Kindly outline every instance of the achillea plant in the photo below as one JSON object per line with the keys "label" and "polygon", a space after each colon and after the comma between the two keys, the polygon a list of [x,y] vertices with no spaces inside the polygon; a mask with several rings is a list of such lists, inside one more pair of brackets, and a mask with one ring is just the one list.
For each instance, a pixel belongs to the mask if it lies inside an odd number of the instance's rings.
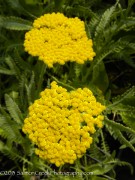
{"label": "achillea plant", "polygon": [[29,137],[33,143],[35,143],[38,147],[35,152],[41,158],[47,160],[52,163],[56,164],[58,166],[68,163],[72,164],[78,158],[82,157],[90,146],[92,139],[91,135],[96,131],[95,127],[101,128],[103,124],[102,123],[104,116],[100,114],[106,107],[97,102],[91,91],[87,88],[82,88],[84,89],[79,88],[76,90],[69,92],[64,88],[60,86],[59,87],[55,81],[51,83],[51,89],[45,89],[41,94],[41,98],[35,101],[29,108],[29,115],[24,121],[23,132],[29,135]]}
{"label": "achillea plant", "polygon": [[84,22],[82,21],[78,18],[69,18],[60,13],[54,13],[50,14],[46,14],[40,17],[34,21],[32,29],[26,33],[25,38],[24,46],[26,51],[33,56],[38,56],[40,60],[44,61],[48,66],[49,67],[53,67],[53,63],[58,63],[62,65],[66,63],[64,62],[70,61],[74,61],[80,64],[82,64],[87,60],[88,60],[92,61],[95,54],[92,47],[92,40],[88,38],[86,34]]}

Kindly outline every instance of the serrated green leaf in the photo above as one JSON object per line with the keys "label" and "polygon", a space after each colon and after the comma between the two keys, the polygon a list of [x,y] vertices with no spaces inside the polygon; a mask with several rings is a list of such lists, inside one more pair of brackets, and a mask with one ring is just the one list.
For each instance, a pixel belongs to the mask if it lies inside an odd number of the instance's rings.
{"label": "serrated green leaf", "polygon": [[112,108],[114,105],[114,107],[119,104],[121,103],[125,100],[133,97],[135,93],[135,86],[132,87],[126,91],[126,92],[121,95],[116,96],[118,97],[113,98],[113,104],[109,105],[108,108]]}
{"label": "serrated green leaf", "polygon": [[105,117],[105,121],[104,119],[105,123],[106,123],[112,127],[116,127],[115,128],[120,131],[124,131],[128,133],[135,134],[135,131],[132,129],[121,124],[114,121],[110,120],[106,118]]}
{"label": "serrated green leaf", "polygon": [[102,175],[108,172],[112,169],[114,165],[113,164],[111,165],[104,165],[102,164],[99,163],[91,165],[88,169],[90,173],[91,171],[93,175]]}
{"label": "serrated green leaf", "polygon": [[15,62],[20,69],[30,71],[31,69],[31,68],[30,64],[25,61],[24,62],[24,58],[23,60],[21,56],[19,53],[20,52],[16,50],[18,49],[15,49],[12,57]]}
{"label": "serrated green leaf", "polygon": [[20,126],[17,125],[16,122],[15,122],[12,120],[11,119],[7,114],[7,116],[3,115],[0,115],[0,126],[2,130],[0,132],[1,137],[3,137],[7,139],[11,144],[14,140],[15,143],[17,141],[18,143],[22,143],[22,137],[19,131]]}
{"label": "serrated green leaf", "polygon": [[12,16],[8,17],[0,16],[0,26],[7,29],[12,30],[30,30],[32,27],[32,22],[31,22],[27,20],[25,20],[19,17],[16,17]]}
{"label": "serrated green leaf", "polygon": [[130,142],[131,141],[126,140],[128,139],[124,137],[122,133],[118,130],[116,131],[115,132],[117,136],[117,138],[121,144],[125,144],[126,146],[130,148],[135,152],[135,148],[134,147]]}
{"label": "serrated green leaf", "polygon": [[129,113],[125,113],[124,112],[120,113],[120,114],[124,123],[131,128],[135,130],[135,114],[131,113],[133,112]]}
{"label": "serrated green leaf", "polygon": [[15,72],[11,70],[1,67],[0,68],[0,74],[13,75],[15,74]]}
{"label": "serrated green leaf", "polygon": [[23,120],[22,114],[18,106],[14,100],[7,94],[6,93],[5,98],[6,106],[11,116],[14,120],[16,122],[19,124],[22,124],[22,120]]}
{"label": "serrated green leaf", "polygon": [[135,25],[135,17],[127,17],[126,19],[121,21],[122,23],[122,25],[119,30],[125,30],[131,27],[134,27]]}
{"label": "serrated green leaf", "polygon": [[95,34],[95,30],[100,20],[100,18],[98,17],[94,17],[96,16],[92,17],[90,22],[86,27],[87,30],[89,30],[89,35],[90,33],[89,37],[93,39]]}
{"label": "serrated green leaf", "polygon": [[111,19],[111,17],[114,12],[116,8],[116,4],[115,6],[113,6],[109,9],[106,10],[102,16],[98,25],[96,28],[95,35],[95,37],[99,36],[104,30],[106,26],[107,26]]}
{"label": "serrated green leaf", "polygon": [[[4,138],[9,138],[7,139],[11,142],[16,141],[16,133],[15,133],[13,124],[9,125],[11,124],[8,124],[4,117],[0,116],[0,124],[2,131],[1,129],[0,136]],[[19,143],[19,140],[18,141]]]}
{"label": "serrated green leaf", "polygon": [[12,161],[17,161],[27,163],[31,165],[32,165],[32,163],[26,159],[26,158],[21,155],[22,154],[17,152],[19,151],[15,148],[13,147],[8,147],[8,145],[6,145],[2,142],[0,140],[0,151],[8,157],[10,157],[8,158],[14,160]]}
{"label": "serrated green leaf", "polygon": [[[35,19],[37,17],[35,16],[28,11],[27,11],[25,7],[24,8],[19,0],[7,0],[8,3],[10,7],[17,11],[21,12],[28,15],[33,18]],[[39,0],[37,0],[36,4],[38,1]]]}
{"label": "serrated green leaf", "polygon": [[121,144],[125,144],[128,148],[129,146],[135,153],[135,149],[134,146],[129,142],[131,141],[127,140],[127,137],[123,137],[125,136],[121,133],[123,132],[127,132],[125,133],[135,135],[135,131],[132,129],[121,124],[114,121],[110,120],[106,118],[105,117],[104,123],[105,121],[105,125],[111,135],[116,139],[118,139]]}

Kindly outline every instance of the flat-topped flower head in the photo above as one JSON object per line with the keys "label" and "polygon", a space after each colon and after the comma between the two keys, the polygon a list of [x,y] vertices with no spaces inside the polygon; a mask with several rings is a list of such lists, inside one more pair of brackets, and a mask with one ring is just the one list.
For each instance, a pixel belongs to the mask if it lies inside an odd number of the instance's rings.
{"label": "flat-topped flower head", "polygon": [[91,136],[96,130],[96,127],[102,128],[102,122],[105,117],[101,114],[104,109],[105,111],[105,106],[101,105],[96,99],[91,91],[87,88],[82,88],[84,89],[79,88],[75,90],[68,92],[64,87],[58,86],[56,82],[51,82],[51,89],[46,89],[41,92],[41,97],[32,104],[29,108],[29,113],[28,117],[24,121],[23,132],[29,135],[29,137],[33,143],[37,146],[35,153],[41,158],[47,160],[51,163],[53,163],[57,166],[64,165],[62,164],[68,163],[72,164],[78,158],[82,157],[86,151],[90,146],[93,140]]}
{"label": "flat-topped flower head", "polygon": [[85,25],[83,21],[76,17],[74,18],[69,18],[65,16],[61,13],[53,13],[51,14],[46,14],[40,17],[34,21],[32,29],[26,33],[25,38],[24,44],[25,50],[26,51],[33,56],[38,56],[40,61],[41,60],[45,62],[44,63],[48,65],[48,67],[53,67],[53,64],[58,63],[62,65],[66,63],[65,62],[69,61],[73,62],[73,61],[78,63],[81,64],[88,60],[92,61],[95,54],[92,47],[92,40],[87,37],[85,29]]}

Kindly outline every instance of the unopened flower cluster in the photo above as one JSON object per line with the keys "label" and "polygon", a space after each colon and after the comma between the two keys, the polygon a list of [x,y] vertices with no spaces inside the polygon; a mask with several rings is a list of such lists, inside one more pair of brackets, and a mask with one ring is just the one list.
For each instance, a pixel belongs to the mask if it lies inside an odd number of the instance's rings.
{"label": "unopened flower cluster", "polygon": [[92,44],[92,40],[88,38],[86,34],[84,22],[80,20],[80,19],[76,17],[74,18],[70,18],[66,17],[61,13],[54,13],[50,14],[46,14],[42,16],[35,20],[33,24],[33,28],[28,32],[26,33],[25,37],[24,46],[26,51],[33,56],[38,56],[40,60],[44,61],[48,66],[49,67],[53,67],[53,63],[58,63],[62,65],[66,63],[65,62],[69,61],[73,62],[74,61],[80,64],[84,64],[84,61],[89,60],[91,61],[95,55],[95,52],[93,51]]}
{"label": "unopened flower cluster", "polygon": [[101,114],[106,107],[97,102],[91,91],[87,88],[82,88],[84,89],[79,88],[75,90],[69,92],[64,88],[58,85],[54,80],[51,84],[51,89],[46,89],[41,92],[41,97],[32,104],[29,108],[29,115],[24,121],[23,132],[29,135],[30,140],[38,146],[35,152],[41,158],[47,160],[51,163],[53,163],[57,166],[64,165],[62,164],[68,163],[72,164],[78,158],[82,157],[92,142],[92,138],[91,135],[96,131],[95,127],[102,128],[102,120],[105,118]]}

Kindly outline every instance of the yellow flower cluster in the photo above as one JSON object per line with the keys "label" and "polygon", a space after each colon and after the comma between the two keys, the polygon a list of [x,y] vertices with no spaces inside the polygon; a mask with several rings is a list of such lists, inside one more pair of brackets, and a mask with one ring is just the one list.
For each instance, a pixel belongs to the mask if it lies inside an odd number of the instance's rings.
{"label": "yellow flower cluster", "polygon": [[41,60],[45,62],[48,66],[49,67],[53,67],[53,63],[58,63],[62,65],[66,63],[65,62],[69,61],[73,62],[74,61],[80,64],[84,64],[84,61],[89,60],[91,61],[95,55],[95,52],[93,51],[92,44],[92,40],[87,37],[85,30],[85,26],[83,21],[76,17],[77,18],[70,18],[66,17],[61,13],[53,13],[51,14],[46,14],[42,16],[35,20],[33,24],[33,28],[28,32],[26,33],[25,38],[24,44],[25,50],[26,51],[33,56],[39,56],[39,60]]}
{"label": "yellow flower cluster", "polygon": [[68,93],[64,87],[58,86],[54,80],[51,84],[51,89],[46,89],[41,92],[41,98],[35,101],[29,108],[29,116],[24,121],[23,132],[29,135],[29,137],[33,143],[35,143],[38,147],[35,152],[41,158],[47,160],[52,163],[56,164],[58,166],[68,163],[72,164],[78,158],[82,157],[83,155],[90,146],[92,139],[91,135],[96,131],[95,126],[102,128],[102,120],[105,118],[101,114],[106,107],[97,102],[91,91],[87,88],[82,88],[84,89],[79,88]]}

